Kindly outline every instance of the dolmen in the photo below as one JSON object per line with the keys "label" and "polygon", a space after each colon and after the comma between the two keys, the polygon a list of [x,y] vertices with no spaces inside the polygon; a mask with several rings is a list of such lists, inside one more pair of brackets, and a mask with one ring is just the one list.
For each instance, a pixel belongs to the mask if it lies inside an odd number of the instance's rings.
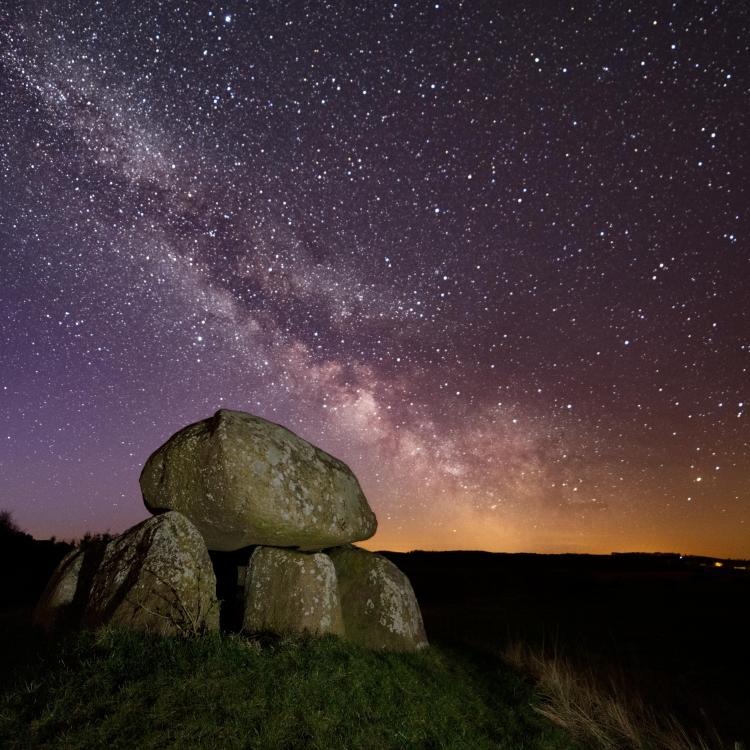
{"label": "dolmen", "polygon": [[248,559],[239,569],[241,580],[242,630],[249,634],[287,634],[336,635],[373,650],[416,651],[428,646],[419,606],[408,578],[387,558],[353,545],[374,535],[378,524],[356,477],[347,465],[283,427],[247,413],[222,409],[213,416],[179,430],[149,457],[139,479],[145,506],[154,516],[108,542],[75,550],[63,559],[50,581],[35,611],[35,623],[49,633],[63,627],[97,627],[108,623],[164,634],[194,634],[219,629],[219,604],[216,593],[216,578],[209,554],[247,550]]}

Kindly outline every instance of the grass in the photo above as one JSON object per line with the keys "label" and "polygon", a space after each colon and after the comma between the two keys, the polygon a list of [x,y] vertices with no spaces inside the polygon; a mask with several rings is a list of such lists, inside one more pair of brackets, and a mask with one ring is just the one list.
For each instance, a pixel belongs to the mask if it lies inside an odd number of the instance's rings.
{"label": "grass", "polygon": [[[534,707],[537,712],[568,731],[587,747],[608,750],[721,750],[728,748],[711,728],[705,737],[688,730],[671,715],[658,712],[646,704],[637,691],[625,678],[610,671],[604,678],[593,671],[582,671],[574,667],[571,662],[554,654],[549,654],[516,641],[505,648],[504,657],[509,664],[533,676],[542,701]],[[738,742],[733,744],[732,750],[744,750],[744,745]]]}
{"label": "grass", "polygon": [[569,736],[533,711],[531,687],[499,661],[474,663],[471,654],[433,648],[418,654],[385,654],[360,649],[335,638],[313,639],[250,640],[239,636],[211,635],[194,638],[156,637],[105,628],[97,633],[84,632],[41,648],[32,665],[19,666],[0,698],[0,745],[4,748],[212,748],[378,748],[485,748],[573,750]]}
{"label": "grass", "polygon": [[515,643],[523,644],[527,652],[513,662],[535,680],[545,714],[577,735],[582,745],[595,748],[698,748],[705,747],[750,750],[750,713],[748,709],[747,668],[750,658],[747,624],[750,618],[750,574],[741,570],[717,569],[670,556],[553,556],[450,552],[388,554],[411,579],[421,605],[427,631],[435,642],[464,644],[479,652],[499,655]]}

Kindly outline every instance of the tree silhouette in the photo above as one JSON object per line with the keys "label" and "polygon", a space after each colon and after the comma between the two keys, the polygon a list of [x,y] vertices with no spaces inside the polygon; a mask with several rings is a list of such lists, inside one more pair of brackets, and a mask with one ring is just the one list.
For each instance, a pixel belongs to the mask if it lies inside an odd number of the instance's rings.
{"label": "tree silhouette", "polygon": [[8,538],[13,536],[26,535],[18,525],[15,520],[11,511],[3,509],[5,510],[0,510],[0,537]]}

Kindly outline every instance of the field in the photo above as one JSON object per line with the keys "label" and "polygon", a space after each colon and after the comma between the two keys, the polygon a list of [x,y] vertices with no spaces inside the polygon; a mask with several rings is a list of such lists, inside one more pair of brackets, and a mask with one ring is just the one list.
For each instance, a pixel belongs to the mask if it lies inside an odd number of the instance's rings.
{"label": "field", "polygon": [[[658,721],[668,724],[667,716],[674,716],[694,740],[698,733],[710,747],[750,748],[750,695],[746,687],[750,660],[750,571],[726,564],[716,568],[714,560],[666,555],[509,555],[478,552],[416,553],[387,555],[410,576],[421,603],[428,633],[438,642],[468,645],[480,653],[502,653],[537,673],[542,660],[549,671],[568,671],[578,684],[567,684],[567,693],[591,688],[624,706],[633,706],[637,722]],[[590,720],[604,721],[601,715]]]}
{"label": "field", "polygon": [[[229,633],[193,639],[154,638],[108,630],[46,642],[29,628],[30,607],[46,574],[43,565],[29,566],[29,577],[21,587],[17,575],[5,590],[14,593],[0,612],[0,746],[11,748],[185,747],[196,748],[504,748],[513,749],[634,748],[745,748],[749,733],[746,671],[750,655],[747,627],[750,604],[750,572],[672,556],[556,556],[418,552],[406,554],[385,553],[409,575],[419,598],[432,648],[418,655],[371,653],[334,639],[249,639]],[[46,543],[48,566],[65,550]]]}
{"label": "field", "polygon": [[467,652],[438,647],[417,655],[380,654],[359,649],[333,638],[317,639],[293,638],[262,642],[235,636],[205,636],[197,639],[159,638],[106,630],[43,646],[29,638],[25,645],[29,662],[15,678],[0,702],[0,745],[4,748],[309,748],[485,748],[573,750],[573,743],[529,707],[534,697],[529,685],[499,662],[477,664]]}

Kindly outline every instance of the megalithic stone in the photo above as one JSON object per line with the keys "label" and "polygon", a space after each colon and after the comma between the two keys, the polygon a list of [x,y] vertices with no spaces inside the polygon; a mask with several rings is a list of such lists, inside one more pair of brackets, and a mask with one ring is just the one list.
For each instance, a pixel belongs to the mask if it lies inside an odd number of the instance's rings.
{"label": "megalithic stone", "polygon": [[147,460],[140,478],[144,502],[149,511],[177,510],[187,516],[200,531],[210,549],[229,551],[252,545],[268,545],[314,551],[371,537],[376,532],[377,522],[356,478],[347,465],[283,427],[247,413],[222,409],[212,417],[184,428],[174,435]]}
{"label": "megalithic stone", "polygon": [[331,634],[342,635],[344,631],[334,566],[329,557],[321,553],[306,553],[270,547],[258,547],[252,554],[248,568],[245,585],[245,603],[243,630],[250,633],[268,632],[277,634],[305,632],[318,635]]}
{"label": "megalithic stone", "polygon": [[91,627],[109,624],[164,634],[196,635],[207,630],[217,630],[219,625],[219,608],[216,596],[216,580],[206,546],[200,534],[187,518],[176,512],[169,512],[140,523],[108,543],[92,584],[84,616],[84,624]]}
{"label": "megalithic stone", "polygon": [[326,550],[336,570],[346,638],[360,645],[373,649],[399,651],[416,651],[428,646],[421,613],[414,591],[406,575],[395,565],[384,557],[352,545]]}

